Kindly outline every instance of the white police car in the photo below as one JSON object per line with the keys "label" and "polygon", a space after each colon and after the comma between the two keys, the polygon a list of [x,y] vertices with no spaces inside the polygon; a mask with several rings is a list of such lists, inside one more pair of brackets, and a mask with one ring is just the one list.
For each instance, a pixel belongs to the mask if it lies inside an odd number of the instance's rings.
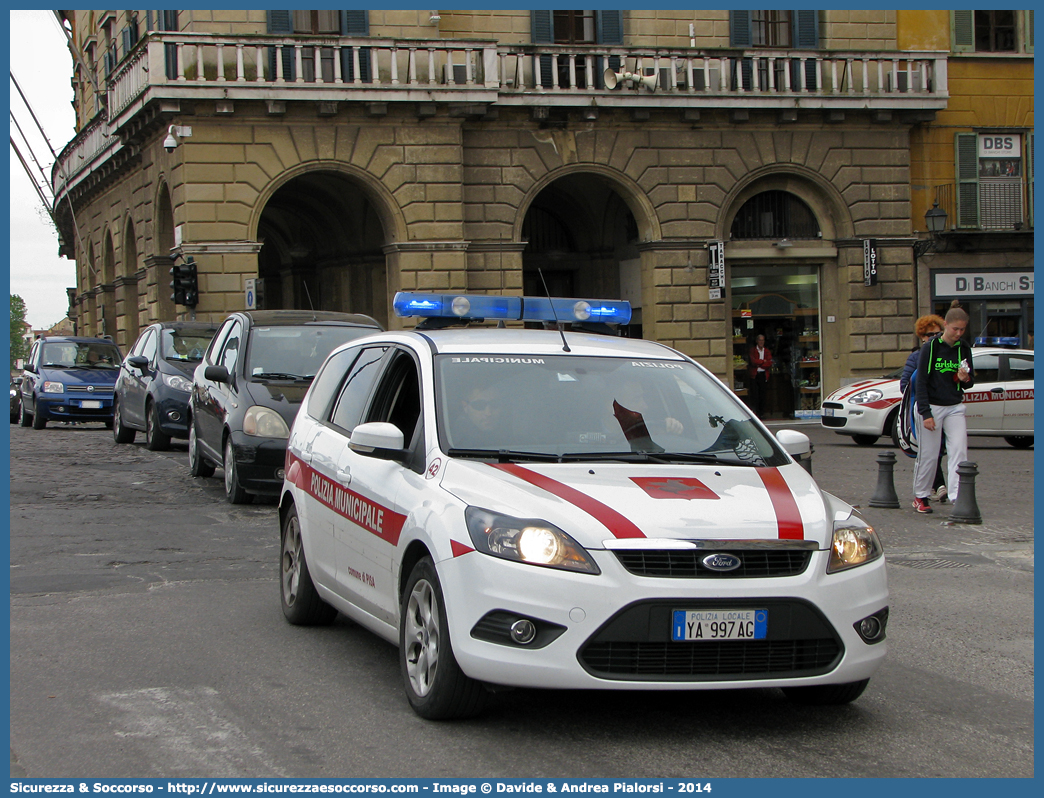
{"label": "white police car", "polygon": [[339,611],[398,646],[408,701],[423,718],[465,717],[480,710],[488,686],[680,690],[779,686],[793,699],[809,703],[845,703],[858,697],[886,654],[887,586],[884,556],[876,533],[843,502],[823,491],[788,452],[808,452],[808,437],[791,430],[771,435],[718,379],[681,353],[652,342],[561,330],[448,328],[467,319],[556,320],[627,323],[631,311],[627,303],[512,297],[397,294],[393,303],[398,315],[427,317],[416,330],[378,333],[333,350],[309,390],[291,431],[280,510],[282,606],[287,620],[298,625],[329,622]]}

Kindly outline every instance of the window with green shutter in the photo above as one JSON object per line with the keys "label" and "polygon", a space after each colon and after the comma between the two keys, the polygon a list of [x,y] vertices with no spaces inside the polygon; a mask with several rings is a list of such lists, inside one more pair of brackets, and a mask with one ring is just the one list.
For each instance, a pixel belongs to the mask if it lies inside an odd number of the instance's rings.
{"label": "window with green shutter", "polygon": [[974,133],[957,133],[955,139],[957,190],[955,227],[960,228],[979,228],[978,190],[978,136]]}

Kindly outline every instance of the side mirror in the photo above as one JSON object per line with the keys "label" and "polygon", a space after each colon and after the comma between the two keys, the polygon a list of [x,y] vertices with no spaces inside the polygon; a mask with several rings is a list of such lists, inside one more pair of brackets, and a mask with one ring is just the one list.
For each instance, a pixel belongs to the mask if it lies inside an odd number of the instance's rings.
{"label": "side mirror", "polygon": [[127,365],[138,369],[144,371],[149,362],[148,358],[139,355],[137,356],[129,356],[126,361]]}
{"label": "side mirror", "polygon": [[204,374],[205,378],[213,382],[226,383],[230,383],[230,376],[228,370],[223,366],[215,365],[205,367]]}
{"label": "side mirror", "polygon": [[24,367],[24,370],[31,373],[38,373],[37,369],[35,365],[31,363],[27,363]]}
{"label": "side mirror", "polygon": [[408,454],[404,449],[404,437],[402,431],[392,424],[385,422],[370,422],[356,426],[352,432],[349,443],[350,448],[356,453],[380,459],[403,461],[407,458]]}
{"label": "side mirror", "polygon": [[782,429],[775,433],[776,440],[782,448],[811,474],[811,461],[813,449],[810,439],[803,433],[793,430]]}

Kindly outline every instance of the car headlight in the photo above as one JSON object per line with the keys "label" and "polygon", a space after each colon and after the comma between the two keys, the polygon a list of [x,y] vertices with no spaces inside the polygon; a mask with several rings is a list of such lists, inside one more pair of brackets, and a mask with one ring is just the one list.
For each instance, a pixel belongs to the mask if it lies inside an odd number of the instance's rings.
{"label": "car headlight", "polygon": [[55,381],[44,381],[43,388],[44,393],[64,393],[64,387],[63,383]]}
{"label": "car headlight", "polygon": [[190,392],[192,387],[192,382],[182,375],[172,375],[163,373],[161,376],[164,383],[173,389],[186,392]]}
{"label": "car headlight", "polygon": [[880,558],[883,554],[883,548],[874,529],[861,519],[853,516],[846,519],[835,522],[830,550],[830,557],[826,573],[833,573],[866,564]]}
{"label": "car headlight", "polygon": [[269,408],[260,406],[251,406],[246,412],[243,423],[243,430],[246,435],[275,438],[289,438],[289,430],[285,422],[279,413]]}
{"label": "car headlight", "polygon": [[522,519],[498,514],[476,507],[467,507],[465,514],[468,530],[476,550],[497,557],[518,562],[583,573],[599,574],[600,570],[582,546],[560,529],[544,521],[536,519]]}
{"label": "car headlight", "polygon": [[10,388],[10,397],[13,398],[17,395],[17,393],[16,389],[12,388],[11,390]]}
{"label": "car headlight", "polygon": [[871,402],[877,401],[883,398],[883,392],[877,389],[867,389],[850,397],[848,401],[849,401],[855,404],[865,404]]}

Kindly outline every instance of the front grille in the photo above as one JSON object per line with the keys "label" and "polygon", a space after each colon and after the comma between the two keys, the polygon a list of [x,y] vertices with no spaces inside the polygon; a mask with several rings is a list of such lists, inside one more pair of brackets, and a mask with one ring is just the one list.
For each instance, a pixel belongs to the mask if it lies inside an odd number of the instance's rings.
{"label": "front grille", "polygon": [[847,419],[843,417],[822,416],[821,419],[823,427],[843,427],[847,424]]}
{"label": "front grille", "polygon": [[782,677],[790,675],[814,675],[810,672],[825,672],[838,657],[841,647],[833,639],[741,641],[687,643],[617,642],[593,643],[584,648],[580,660],[593,674],[614,677],[728,677],[751,678]]}
{"label": "front grille", "polygon": [[[791,549],[743,550],[733,549],[705,550],[617,550],[613,552],[624,567],[632,574],[645,577],[690,578],[714,578],[718,579],[780,577],[793,576],[803,573],[811,560],[812,551]],[[721,572],[706,568],[701,561],[711,553],[728,553],[742,561],[740,567],[731,571]]]}
{"label": "front grille", "polygon": [[[834,669],[843,657],[844,647],[832,625],[816,606],[805,600],[789,598],[733,599],[719,597],[643,601],[628,605],[603,624],[579,649],[577,657],[584,669],[595,677],[614,680],[700,682],[781,678],[821,675]],[[735,610],[760,609],[768,613],[766,639],[692,642],[671,640],[673,612],[701,609]]]}
{"label": "front grille", "polygon": [[87,386],[77,385],[66,385],[65,390],[69,393],[79,393],[91,396],[96,396],[100,398],[111,398],[114,391],[113,387],[109,386],[101,388],[95,387],[94,391],[89,391]]}

